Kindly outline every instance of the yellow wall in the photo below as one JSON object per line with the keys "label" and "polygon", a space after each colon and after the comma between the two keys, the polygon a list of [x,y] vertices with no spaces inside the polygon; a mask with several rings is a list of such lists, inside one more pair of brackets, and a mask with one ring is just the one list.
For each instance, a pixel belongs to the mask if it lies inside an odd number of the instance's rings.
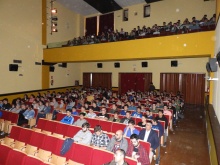
{"label": "yellow wall", "polygon": [[212,53],[213,55],[215,34],[214,31],[205,32],[186,34],[176,35],[164,37],[159,37],[144,39],[124,41],[122,42],[116,42],[101,44],[97,44],[81,46],[77,46],[60,48],[48,49],[44,49],[44,60],[48,62],[64,62],[68,61],[73,62],[88,61],[125,60],[143,59],[158,58],[170,58],[187,57],[210,56]]}
{"label": "yellow wall", "polygon": [[[97,63],[95,62],[85,63],[81,63],[81,71],[80,76],[81,74],[81,79],[80,83],[82,84],[82,78],[83,72],[107,72],[111,71],[112,73],[112,86],[114,87],[118,87],[118,73],[123,72],[130,72],[134,73],[139,72],[144,72],[153,73],[153,77],[152,79],[155,86],[158,90],[160,87],[160,73],[164,72],[173,73],[177,72],[180,73],[206,73],[207,75],[206,66],[205,68],[207,61],[208,63],[208,57],[203,57],[205,58],[188,58],[172,59],[144,60],[148,62],[148,67],[146,68],[142,68],[141,63],[143,60],[132,61],[118,61],[116,62],[120,62],[120,68],[114,68],[114,62],[102,62],[103,64],[103,68],[97,68]],[[178,67],[171,67],[170,63],[171,61],[172,60],[178,60]]]}
{"label": "yellow wall", "polygon": [[[57,9],[57,14],[55,14],[58,18],[58,22],[57,20],[58,26],[57,25],[58,32],[51,33],[53,34],[51,36],[50,32],[51,32],[50,20],[48,18],[47,25],[48,23],[47,30],[47,43],[51,43],[55,42],[66,41],[74,38],[75,37],[82,36],[83,33],[80,31],[83,31],[84,23],[84,17],[68,9],[62,5],[55,1],[53,7]],[[47,11],[47,13],[50,13],[50,2],[51,1],[47,0],[47,6],[49,7]],[[48,15],[49,17],[49,14]]]}
{"label": "yellow wall", "polygon": [[50,82],[49,84],[51,85],[48,87],[53,88],[69,86],[74,86],[76,80],[80,80],[80,63],[68,63],[67,66],[67,68],[58,67],[58,64],[54,65],[55,69],[55,71],[49,73],[49,79],[51,83],[51,77],[52,75],[54,82],[52,86]]}
{"label": "yellow wall", "polygon": [[[41,62],[42,58],[42,36],[41,38],[42,31],[41,18],[42,11],[41,9],[42,5],[40,0],[20,0],[19,2],[16,0],[0,0],[0,21],[1,19],[0,28],[0,68],[1,70],[0,75],[1,79],[0,84],[1,88],[0,92],[1,94],[6,93],[39,89],[41,89],[41,66],[35,65],[35,62]],[[9,64],[12,64],[14,59],[18,60],[22,60],[22,64],[19,64],[18,72],[9,72]],[[19,76],[19,74],[23,74],[23,76]]]}

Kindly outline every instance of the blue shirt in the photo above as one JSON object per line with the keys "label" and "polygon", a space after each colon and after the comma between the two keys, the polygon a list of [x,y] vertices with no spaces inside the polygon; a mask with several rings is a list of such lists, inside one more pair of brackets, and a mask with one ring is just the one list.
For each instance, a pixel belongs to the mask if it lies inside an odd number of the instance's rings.
{"label": "blue shirt", "polygon": [[29,119],[34,118],[35,114],[35,111],[33,110],[26,110],[23,114],[23,116],[27,119]]}
{"label": "blue shirt", "polygon": [[78,116],[79,114],[76,110],[75,112],[71,112],[72,115]]}
{"label": "blue shirt", "polygon": [[138,118],[142,118],[142,114],[137,112],[133,112],[131,116]]}
{"label": "blue shirt", "polygon": [[122,115],[126,115],[127,110],[125,113],[125,110],[121,110],[120,114]]}
{"label": "blue shirt", "polygon": [[2,112],[0,110],[0,119],[2,116]]}
{"label": "blue shirt", "polygon": [[128,110],[135,110],[136,111],[137,110],[136,106],[130,106],[129,105]]}
{"label": "blue shirt", "polygon": [[[124,135],[125,133],[126,137],[130,137],[132,134],[136,134],[139,135],[139,130],[138,130],[134,128],[133,132],[132,133],[130,128],[127,130],[127,127],[124,129]],[[127,131],[127,132],[126,134],[126,129]]]}
{"label": "blue shirt", "polygon": [[74,118],[71,116],[66,116],[60,121],[63,123],[72,125],[74,121]]}

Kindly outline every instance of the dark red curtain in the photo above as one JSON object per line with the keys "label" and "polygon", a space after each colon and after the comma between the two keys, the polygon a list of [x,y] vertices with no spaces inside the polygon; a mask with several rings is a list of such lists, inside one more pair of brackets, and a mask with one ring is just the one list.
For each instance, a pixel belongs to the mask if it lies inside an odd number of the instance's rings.
{"label": "dark red curtain", "polygon": [[112,73],[92,73],[92,87],[100,87],[110,89],[112,88]]}
{"label": "dark red curtain", "polygon": [[99,32],[105,32],[109,29],[111,29],[112,32],[114,29],[114,13],[108,13],[110,14],[101,15],[100,17],[99,28]]}
{"label": "dark red curtain", "polygon": [[83,87],[86,87],[87,88],[91,86],[91,82],[90,77],[91,73],[83,73]]}
{"label": "dark red curtain", "polygon": [[143,92],[147,90],[148,90],[150,82],[152,82],[152,73],[119,73],[119,92],[121,93],[125,93],[129,90],[133,89],[134,91],[138,91],[138,90]]}
{"label": "dark red curtain", "polygon": [[97,32],[97,17],[89,17],[91,18],[86,18],[86,34],[84,35],[91,35],[95,34],[96,36]]}

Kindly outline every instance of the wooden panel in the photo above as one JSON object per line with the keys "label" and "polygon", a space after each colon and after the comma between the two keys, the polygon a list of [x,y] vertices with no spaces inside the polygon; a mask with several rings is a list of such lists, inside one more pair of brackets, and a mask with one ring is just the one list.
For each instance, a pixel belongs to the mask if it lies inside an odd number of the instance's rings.
{"label": "wooden panel", "polygon": [[168,92],[173,92],[175,95],[179,90],[183,95],[183,97],[186,103],[191,104],[195,104],[202,105],[204,104],[205,84],[205,78],[204,80],[205,74],[189,73],[161,73],[160,76],[160,90],[162,91],[166,90]]}
{"label": "wooden panel", "polygon": [[182,91],[182,85],[181,78],[182,80],[182,75],[178,73],[161,73],[160,76],[160,89],[161,91],[165,91],[170,92],[177,93],[177,91]]}
{"label": "wooden panel", "polygon": [[104,88],[111,89],[112,85],[112,73],[92,73],[92,87],[100,87]]}
{"label": "wooden panel", "polygon": [[43,65],[42,66],[42,89],[48,89],[49,87],[49,66]]}
{"label": "wooden panel", "polygon": [[47,43],[47,0],[42,0],[42,45],[46,45]]}
{"label": "wooden panel", "polygon": [[83,73],[83,87],[90,87],[91,85],[90,81],[90,77],[91,73]]}

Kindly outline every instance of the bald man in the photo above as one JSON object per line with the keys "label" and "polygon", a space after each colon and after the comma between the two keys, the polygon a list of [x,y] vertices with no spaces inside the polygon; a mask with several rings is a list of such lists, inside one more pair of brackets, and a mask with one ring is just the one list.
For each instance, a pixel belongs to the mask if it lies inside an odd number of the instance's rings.
{"label": "bald man", "polygon": [[128,144],[127,140],[123,137],[123,132],[122,130],[118,130],[117,132],[116,130],[115,136],[112,137],[107,147],[107,150],[115,153],[118,149],[122,149],[126,152],[127,152]]}

